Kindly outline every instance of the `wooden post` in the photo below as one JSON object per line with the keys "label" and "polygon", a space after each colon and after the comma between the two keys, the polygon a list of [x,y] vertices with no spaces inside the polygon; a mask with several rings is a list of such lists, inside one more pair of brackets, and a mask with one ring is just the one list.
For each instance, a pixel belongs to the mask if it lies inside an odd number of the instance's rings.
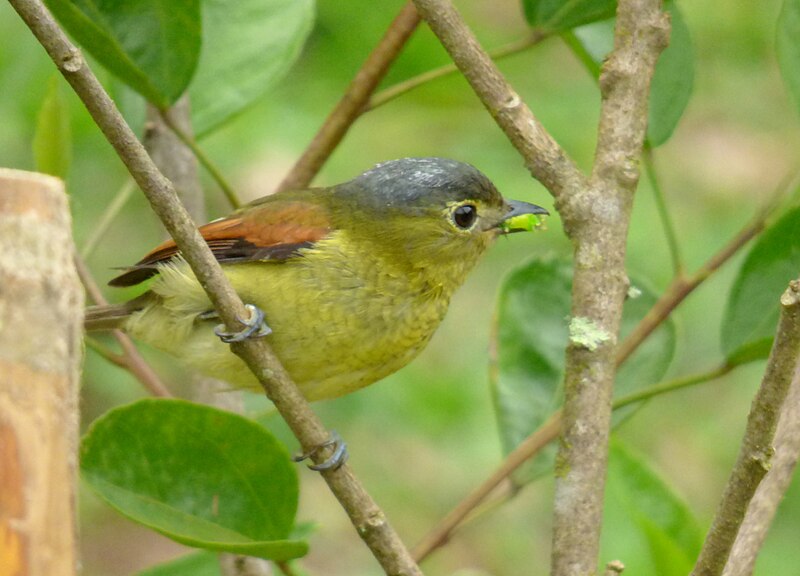
{"label": "wooden post", "polygon": [[83,292],[73,266],[73,247],[67,198],[62,181],[45,175],[0,168],[0,576],[74,576],[77,565],[75,503],[78,427],[78,380],[82,349]]}

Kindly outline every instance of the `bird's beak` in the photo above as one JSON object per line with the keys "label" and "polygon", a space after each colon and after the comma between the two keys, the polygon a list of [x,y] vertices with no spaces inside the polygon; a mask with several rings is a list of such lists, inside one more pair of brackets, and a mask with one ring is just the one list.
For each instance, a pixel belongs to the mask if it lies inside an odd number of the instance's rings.
{"label": "bird's beak", "polygon": [[543,224],[543,218],[540,216],[548,216],[549,212],[545,209],[535,204],[512,200],[505,201],[509,207],[509,211],[496,226],[502,234],[525,231],[531,231],[539,227]]}

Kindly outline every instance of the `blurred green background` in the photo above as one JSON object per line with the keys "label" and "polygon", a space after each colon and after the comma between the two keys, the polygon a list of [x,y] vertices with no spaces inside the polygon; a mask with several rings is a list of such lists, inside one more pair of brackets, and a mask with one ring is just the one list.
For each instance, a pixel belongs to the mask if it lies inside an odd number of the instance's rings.
{"label": "blurred green background", "polygon": [[[407,542],[413,544],[500,462],[501,453],[487,382],[487,348],[496,292],[504,274],[533,254],[570,255],[570,246],[554,216],[547,232],[500,241],[453,300],[449,315],[428,348],[410,367],[355,395],[315,405],[325,422],[349,441],[352,465]],[[774,55],[774,32],[780,1],[679,3],[692,34],[696,60],[695,88],[690,104],[672,139],[655,154],[690,272],[746,223],[794,166],[800,154],[800,125],[796,107],[782,85]],[[403,3],[323,0],[317,5],[317,21],[299,62],[279,85],[233,121],[201,143],[244,197],[255,198],[273,190],[313,135]],[[524,169],[521,159],[460,77],[452,76],[427,85],[364,116],[358,121],[314,183],[322,185],[346,180],[382,160],[406,156],[444,155],[470,162],[486,173],[506,196],[553,207],[550,196]],[[764,365],[757,362],[713,383],[653,400],[616,432],[634,451],[647,454],[658,471],[688,503],[705,530],[736,454],[750,401]],[[552,481],[546,478],[526,488],[515,500],[472,523],[423,565],[426,574],[547,574],[549,563]],[[547,128],[584,169],[591,165],[599,106],[596,85],[558,38],[500,62],[500,67]],[[0,4],[0,166],[35,169],[31,146],[35,121],[54,68],[8,4]],[[180,553],[184,549],[121,518],[85,490],[81,494],[81,551],[85,576],[127,574]],[[127,176],[123,167],[79,103],[61,80],[69,106],[74,155],[68,183],[79,247]],[[318,522],[310,555],[301,562],[311,574],[342,575],[377,573],[378,568],[317,474],[302,471],[301,519]],[[721,360],[718,324],[741,254],[693,294],[674,315],[680,340],[669,375],[676,376],[712,368]],[[139,194],[129,204],[89,264],[102,282],[163,239],[163,231]],[[630,231],[629,268],[659,289],[669,284],[672,269],[651,192],[643,178]],[[82,395],[83,427],[110,407],[143,396],[140,386],[127,374],[87,351]],[[466,0],[457,3],[483,44],[490,48],[525,36],[527,29],[519,3]],[[631,574],[658,574],[648,560],[646,543],[608,490],[602,560],[621,559]],[[796,573],[800,484],[796,480],[783,504],[756,570],[763,575]],[[449,61],[446,54],[423,24],[382,85],[386,86]],[[101,74],[132,119],[141,122],[141,104],[106,73]],[[184,386],[180,368],[150,349],[144,352],[179,390]],[[217,217],[229,210],[215,186],[205,178],[210,215]],[[255,410],[267,410],[267,402],[256,397],[248,404]],[[273,418],[269,423],[296,448]],[[109,298],[121,300],[125,295],[108,290]]]}

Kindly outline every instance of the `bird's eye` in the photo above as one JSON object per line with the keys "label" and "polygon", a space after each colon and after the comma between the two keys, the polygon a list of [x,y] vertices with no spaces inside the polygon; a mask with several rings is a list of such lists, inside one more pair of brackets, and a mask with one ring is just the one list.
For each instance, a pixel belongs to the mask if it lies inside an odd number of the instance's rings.
{"label": "bird's eye", "polygon": [[458,227],[462,229],[469,229],[474,223],[477,217],[477,210],[475,206],[470,204],[466,204],[457,207],[453,213],[453,220]]}

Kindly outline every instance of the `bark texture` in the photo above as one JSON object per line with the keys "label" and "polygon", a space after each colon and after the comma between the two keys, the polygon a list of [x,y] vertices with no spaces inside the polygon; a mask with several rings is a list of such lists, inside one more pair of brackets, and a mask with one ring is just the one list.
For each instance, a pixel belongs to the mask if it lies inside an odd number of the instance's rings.
{"label": "bark texture", "polygon": [[76,545],[75,496],[78,426],[78,389],[83,311],[83,293],[72,262],[73,247],[70,216],[62,181],[48,176],[0,168],[0,576],[67,576],[75,574],[77,562]]}

